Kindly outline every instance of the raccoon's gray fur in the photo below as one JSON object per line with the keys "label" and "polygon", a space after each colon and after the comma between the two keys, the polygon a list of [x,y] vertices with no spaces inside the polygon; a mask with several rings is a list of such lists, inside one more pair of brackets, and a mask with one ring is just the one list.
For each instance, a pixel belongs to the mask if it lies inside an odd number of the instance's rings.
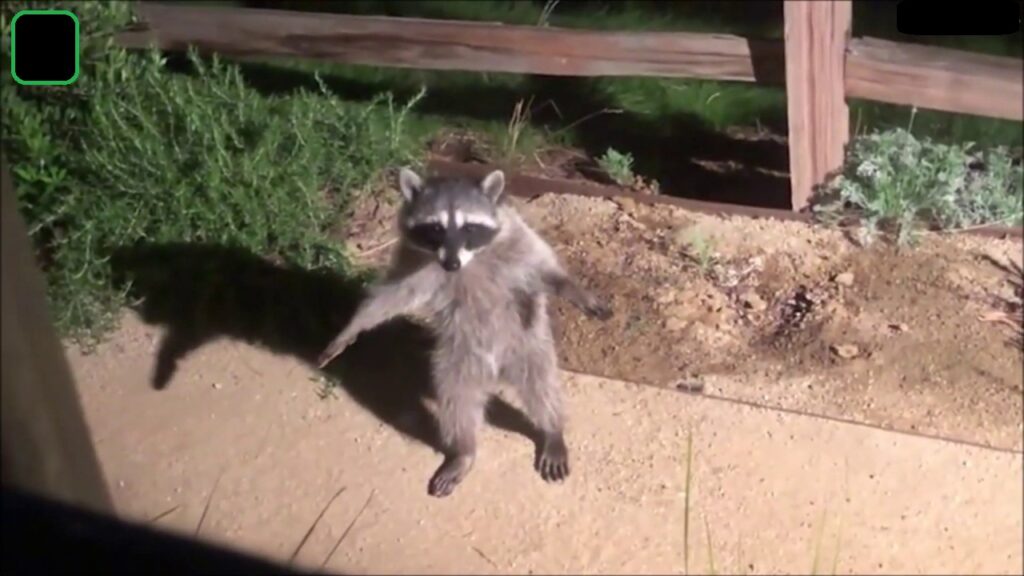
{"label": "raccoon's gray fur", "polygon": [[400,239],[390,270],[383,280],[375,285],[346,328],[326,347],[319,360],[321,367],[343,351],[360,333],[402,314],[422,319],[436,332],[437,344],[432,357],[433,380],[437,393],[439,426],[446,458],[429,482],[428,493],[440,497],[447,496],[472,468],[475,459],[477,430],[483,423],[486,404],[498,381],[509,384],[518,392],[528,415],[544,437],[535,466],[546,481],[560,481],[569,474],[568,453],[563,434],[565,418],[555,350],[547,309],[547,297],[551,294],[562,296],[593,318],[608,319],[612,311],[575,283],[563,269],[551,247],[537,235],[504,200],[505,177],[501,171],[493,171],[481,180],[436,177],[424,180],[409,169],[400,170],[399,185],[405,200],[398,216]]}

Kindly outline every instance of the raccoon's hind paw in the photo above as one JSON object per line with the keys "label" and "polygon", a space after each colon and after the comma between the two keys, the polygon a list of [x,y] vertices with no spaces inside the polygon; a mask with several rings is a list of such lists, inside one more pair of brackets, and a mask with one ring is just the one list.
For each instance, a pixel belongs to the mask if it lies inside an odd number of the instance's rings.
{"label": "raccoon's hind paw", "polygon": [[468,474],[473,465],[473,457],[464,455],[458,456],[447,457],[431,478],[428,484],[428,494],[435,497],[442,498],[451,494],[455,488]]}

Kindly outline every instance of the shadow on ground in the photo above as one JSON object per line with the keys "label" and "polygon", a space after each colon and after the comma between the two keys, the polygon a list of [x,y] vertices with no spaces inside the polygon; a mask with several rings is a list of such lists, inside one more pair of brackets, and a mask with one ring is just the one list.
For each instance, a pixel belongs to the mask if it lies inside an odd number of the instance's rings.
{"label": "shadow on ground", "polygon": [[1005,275],[1006,281],[1013,294],[1010,298],[998,296],[993,298],[996,309],[1004,315],[1002,322],[1011,328],[1011,334],[1006,343],[1024,355],[1024,267],[1009,260],[1004,261],[994,258],[991,254],[983,253],[979,256],[985,261]]}
{"label": "shadow on ground", "polygon": [[[139,302],[133,307],[145,322],[167,329],[160,345],[152,383],[159,390],[170,384],[179,360],[209,342],[226,336],[313,364],[321,350],[348,321],[364,294],[360,283],[334,274],[277,265],[241,249],[191,244],[141,245],[117,251],[111,260],[117,285],[130,287],[130,296]],[[424,402],[432,397],[429,356],[433,341],[428,331],[406,320],[396,320],[364,335],[325,370],[359,404],[400,433],[441,451],[435,420]],[[488,422],[501,429],[518,433],[537,443],[537,433],[527,418],[516,408],[496,397],[488,408]]]}

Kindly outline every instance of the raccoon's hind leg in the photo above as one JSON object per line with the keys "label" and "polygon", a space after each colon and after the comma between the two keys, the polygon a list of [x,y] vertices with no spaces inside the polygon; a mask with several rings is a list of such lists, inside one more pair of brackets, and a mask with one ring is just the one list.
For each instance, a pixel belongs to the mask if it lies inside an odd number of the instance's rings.
{"label": "raccoon's hind leg", "polygon": [[460,377],[465,371],[456,370],[454,374],[450,371],[440,370],[435,377],[446,378],[437,383],[438,421],[445,458],[430,480],[428,486],[428,494],[437,497],[444,497],[450,495],[458,484],[468,475],[474,464],[477,450],[476,435],[483,422],[488,398],[486,387],[475,381],[467,381]]}
{"label": "raccoon's hind leg", "polygon": [[563,395],[557,372],[557,362],[553,345],[548,339],[541,339],[521,350],[507,361],[502,371],[502,377],[517,390],[528,416],[541,434],[540,443],[535,463],[535,467],[544,480],[551,482],[562,481],[569,475],[568,450],[564,436],[565,420]]}

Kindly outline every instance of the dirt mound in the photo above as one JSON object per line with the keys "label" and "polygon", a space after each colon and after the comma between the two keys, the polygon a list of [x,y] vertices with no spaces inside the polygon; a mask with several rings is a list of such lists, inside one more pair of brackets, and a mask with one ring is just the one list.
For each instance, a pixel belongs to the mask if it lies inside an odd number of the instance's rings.
{"label": "dirt mound", "polygon": [[[1012,326],[986,321],[1002,302],[1018,300],[1019,276],[1007,272],[1020,266],[1020,244],[1014,241],[928,235],[916,248],[899,250],[891,246],[857,247],[839,232],[799,223],[707,216],[668,206],[641,206],[627,199],[612,200],[548,194],[529,201],[515,200],[525,218],[549,240],[581,282],[605,297],[617,312],[607,323],[587,319],[563,302],[555,302],[554,311],[562,365],[570,370],[665,387],[675,387],[905,431],[941,436],[1005,448],[1021,450],[1022,354]],[[366,264],[377,266],[386,263],[395,203],[367,197],[354,209],[347,239]]]}

